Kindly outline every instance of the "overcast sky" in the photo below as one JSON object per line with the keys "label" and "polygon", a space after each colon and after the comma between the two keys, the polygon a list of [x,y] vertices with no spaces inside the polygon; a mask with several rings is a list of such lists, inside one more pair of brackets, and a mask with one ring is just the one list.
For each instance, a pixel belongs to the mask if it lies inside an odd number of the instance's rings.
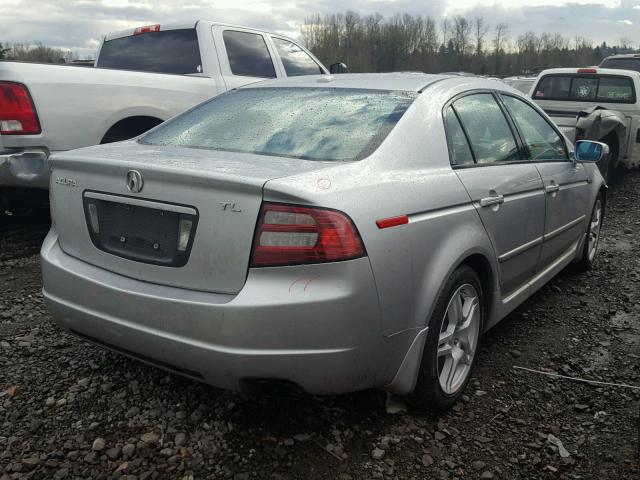
{"label": "overcast sky", "polygon": [[462,14],[468,17],[483,16],[492,26],[500,22],[508,23],[512,38],[528,30],[558,32],[570,37],[585,36],[597,42],[617,43],[622,36],[629,38],[637,48],[640,44],[640,0],[503,0],[499,2],[492,0],[285,0],[278,1],[251,0],[0,0],[0,42],[19,43],[31,43],[39,41],[51,46],[70,48],[82,56],[94,54],[102,34],[139,25],[197,19],[215,20],[273,30],[297,36],[300,23],[312,13],[339,13],[350,9],[361,14],[379,13],[388,16],[398,13],[429,15],[438,19],[446,15]]}

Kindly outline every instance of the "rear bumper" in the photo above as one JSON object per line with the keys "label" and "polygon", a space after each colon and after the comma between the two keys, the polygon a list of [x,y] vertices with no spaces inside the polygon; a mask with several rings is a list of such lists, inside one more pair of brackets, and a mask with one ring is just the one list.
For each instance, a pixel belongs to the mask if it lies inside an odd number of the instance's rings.
{"label": "rear bumper", "polygon": [[245,286],[237,295],[215,294],[153,284],[125,277],[93,266],[68,255],[60,249],[56,232],[52,230],[42,246],[43,292],[50,310],[59,325],[88,339],[155,365],[231,390],[242,390],[245,380],[264,379],[291,382],[311,394],[337,394],[386,385],[393,379],[413,339],[412,335],[399,335],[392,339],[385,338],[382,334],[377,294],[368,258],[330,264],[250,270]]}
{"label": "rear bumper", "polygon": [[34,149],[22,150],[0,150],[0,187],[24,187],[48,189],[49,179],[48,153],[43,150]]}

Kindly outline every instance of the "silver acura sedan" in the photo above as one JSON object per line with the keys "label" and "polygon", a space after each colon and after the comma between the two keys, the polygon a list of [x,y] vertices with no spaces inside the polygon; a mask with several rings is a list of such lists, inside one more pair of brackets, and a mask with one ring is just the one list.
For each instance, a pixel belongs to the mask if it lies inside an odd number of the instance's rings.
{"label": "silver acura sedan", "polygon": [[41,249],[45,298],[59,326],[83,338],[148,363],[227,389],[259,391],[291,386],[313,394],[335,394],[375,387],[406,395],[416,404],[431,408],[448,408],[462,395],[477,359],[482,335],[571,262],[588,269],[594,260],[603,216],[606,185],[594,163],[607,153],[605,145],[582,141],[574,148],[541,110],[515,90],[498,81],[477,78],[397,73],[302,77],[253,84],[213,98],[132,141],[61,153],[52,158],[51,203],[53,226]]}

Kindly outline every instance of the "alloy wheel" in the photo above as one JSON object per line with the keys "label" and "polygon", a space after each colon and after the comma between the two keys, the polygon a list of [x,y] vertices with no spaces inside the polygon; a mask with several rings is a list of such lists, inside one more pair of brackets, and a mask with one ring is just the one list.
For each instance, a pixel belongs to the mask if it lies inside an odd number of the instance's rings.
{"label": "alloy wheel", "polygon": [[444,316],[439,336],[437,354],[439,385],[446,394],[453,395],[464,386],[474,360],[478,343],[481,320],[481,309],[479,296],[475,287],[470,284],[464,284],[457,289],[450,299]]}
{"label": "alloy wheel", "polygon": [[589,243],[588,246],[588,257],[590,262],[594,260],[596,253],[598,245],[602,220],[602,205],[601,200],[599,197],[595,206],[592,215],[589,227],[588,238]]}

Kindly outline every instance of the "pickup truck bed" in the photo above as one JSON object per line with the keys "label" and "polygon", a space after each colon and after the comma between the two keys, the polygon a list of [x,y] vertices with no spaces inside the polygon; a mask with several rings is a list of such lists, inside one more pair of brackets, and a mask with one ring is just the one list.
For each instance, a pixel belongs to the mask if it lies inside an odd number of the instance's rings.
{"label": "pickup truck bed", "polygon": [[25,186],[48,187],[48,168],[39,169],[50,153],[101,143],[108,139],[108,133],[120,120],[129,119],[148,129],[184,110],[185,106],[198,104],[204,99],[216,94],[217,89],[210,78],[65,66],[2,62],[0,66],[0,79],[9,78],[13,81],[27,85],[36,108],[42,131],[39,135],[0,135],[0,144],[5,150],[18,149],[0,167],[0,184],[6,184],[11,180],[3,176],[15,172],[17,182]]}

